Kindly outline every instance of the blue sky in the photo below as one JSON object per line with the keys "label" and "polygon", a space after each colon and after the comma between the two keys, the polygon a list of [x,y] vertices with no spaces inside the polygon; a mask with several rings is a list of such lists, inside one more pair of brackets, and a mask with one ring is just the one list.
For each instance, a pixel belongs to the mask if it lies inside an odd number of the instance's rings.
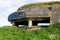
{"label": "blue sky", "polygon": [[[10,14],[15,11],[21,6],[27,4],[35,2],[44,2],[53,1],[51,0],[0,0],[0,28],[2,26],[11,25],[10,22],[9,23],[7,19]],[[53,0],[56,1],[60,1],[58,0]]]}

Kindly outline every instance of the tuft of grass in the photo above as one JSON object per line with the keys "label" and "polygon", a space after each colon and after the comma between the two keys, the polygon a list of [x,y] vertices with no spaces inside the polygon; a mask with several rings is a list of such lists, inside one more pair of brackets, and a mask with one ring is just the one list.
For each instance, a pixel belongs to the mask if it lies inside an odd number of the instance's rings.
{"label": "tuft of grass", "polygon": [[[60,40],[60,23],[55,23],[57,24],[50,25],[49,27],[42,29],[30,31],[26,29],[22,28],[18,28],[15,26],[5,26],[0,28],[0,40]],[[58,27],[58,25],[59,25],[59,26]]]}

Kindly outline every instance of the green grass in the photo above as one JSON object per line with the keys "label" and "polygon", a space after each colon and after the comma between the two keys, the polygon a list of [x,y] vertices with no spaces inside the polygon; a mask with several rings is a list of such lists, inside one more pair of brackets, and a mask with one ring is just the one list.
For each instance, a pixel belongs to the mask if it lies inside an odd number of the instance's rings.
{"label": "green grass", "polygon": [[54,24],[48,27],[43,29],[35,30],[31,31],[23,28],[18,28],[14,26],[5,26],[0,28],[0,40],[60,40],[60,23],[56,23],[58,24]]}
{"label": "green grass", "polygon": [[28,4],[25,5],[20,7],[20,9],[19,7],[17,11],[25,9],[33,6],[37,6],[48,5],[60,4],[60,2],[56,1],[57,2],[40,2],[42,3],[39,2]]}

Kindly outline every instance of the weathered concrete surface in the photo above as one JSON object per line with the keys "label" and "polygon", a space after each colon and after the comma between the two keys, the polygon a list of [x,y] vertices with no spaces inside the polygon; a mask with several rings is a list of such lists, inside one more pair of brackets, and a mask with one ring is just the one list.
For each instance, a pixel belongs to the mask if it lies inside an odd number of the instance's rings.
{"label": "weathered concrete surface", "polygon": [[[60,22],[60,4],[55,4],[51,5],[47,5],[39,6],[35,6],[29,7],[25,9],[22,9],[25,11],[26,15],[27,18],[38,17],[50,17],[50,23],[53,23]],[[50,10],[49,11],[48,6],[51,6],[52,10]],[[21,11],[21,10],[20,9],[20,11]]]}

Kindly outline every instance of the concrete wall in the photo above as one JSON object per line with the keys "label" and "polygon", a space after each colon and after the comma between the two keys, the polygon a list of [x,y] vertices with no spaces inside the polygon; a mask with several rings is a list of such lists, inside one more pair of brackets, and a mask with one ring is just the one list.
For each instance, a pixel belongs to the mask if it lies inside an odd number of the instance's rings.
{"label": "concrete wall", "polygon": [[27,8],[25,11],[27,17],[39,17],[42,16],[40,17],[45,16],[43,17],[47,16],[48,16],[49,10],[47,7],[48,6],[32,6],[34,7]]}
{"label": "concrete wall", "polygon": [[52,6],[51,4],[52,10],[50,10],[49,11],[48,6],[51,6],[49,5],[37,6],[27,7],[29,8],[24,9],[24,10],[26,14],[27,19],[28,18],[39,17],[50,17],[50,23],[53,23],[60,22],[60,4],[53,4]]}

